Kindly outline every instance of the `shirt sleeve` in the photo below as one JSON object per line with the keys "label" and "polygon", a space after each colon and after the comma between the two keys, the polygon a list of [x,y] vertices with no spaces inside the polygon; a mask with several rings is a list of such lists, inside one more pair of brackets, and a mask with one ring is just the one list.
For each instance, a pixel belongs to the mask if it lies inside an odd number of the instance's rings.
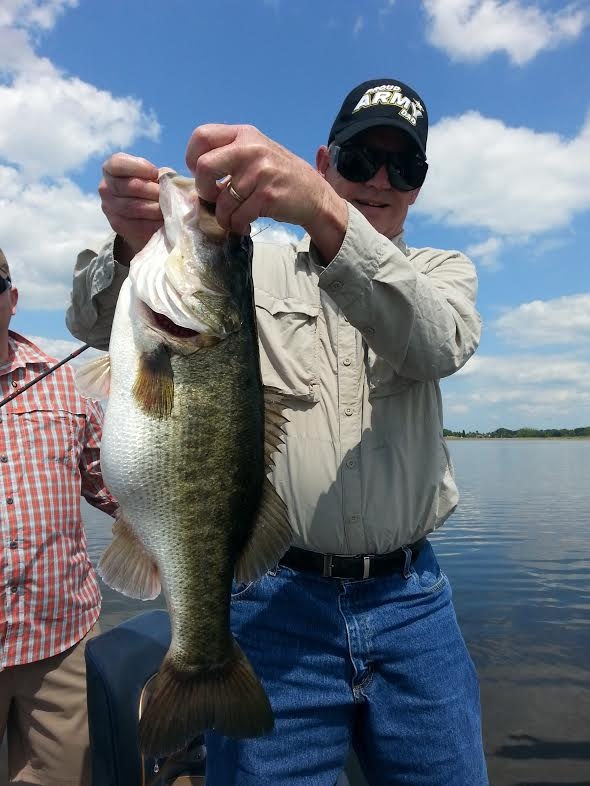
{"label": "shirt sleeve", "polygon": [[481,321],[475,306],[477,279],[475,267],[463,253],[428,248],[411,251],[408,257],[384,236],[375,231],[361,213],[349,204],[349,221],[345,237],[337,255],[321,274],[318,284],[341,308],[351,324],[357,328],[373,351],[389,363],[400,376],[423,381],[443,378],[452,374],[464,365],[478,346],[481,329]]}
{"label": "shirt sleeve", "polygon": [[103,413],[100,404],[94,401],[88,401],[85,434],[85,442],[80,459],[79,466],[81,477],[81,494],[91,505],[109,515],[114,516],[118,506],[117,501],[110,495],[105,486],[102,476],[100,462],[100,447],[102,432]]}
{"label": "shirt sleeve", "polygon": [[70,305],[66,314],[66,325],[72,335],[98,349],[108,350],[111,328],[118,295],[123,282],[128,274],[128,268],[115,261],[113,254],[113,247],[116,236],[113,232],[98,254],[89,249],[84,250],[78,255],[74,271]]}

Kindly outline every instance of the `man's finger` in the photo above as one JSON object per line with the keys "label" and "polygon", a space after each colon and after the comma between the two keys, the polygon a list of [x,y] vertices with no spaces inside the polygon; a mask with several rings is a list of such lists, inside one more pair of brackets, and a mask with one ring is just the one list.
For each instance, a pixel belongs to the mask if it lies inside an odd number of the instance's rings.
{"label": "man's finger", "polygon": [[198,127],[194,130],[188,143],[186,153],[186,163],[190,171],[195,174],[197,162],[200,156],[214,149],[228,145],[235,141],[241,126],[236,125],[214,124],[206,124]]}
{"label": "man's finger", "polygon": [[118,197],[112,194],[102,199],[102,208],[107,216],[113,215],[129,219],[140,219],[150,221],[161,222],[163,218],[159,202],[151,200],[137,199],[126,197]]}
{"label": "man's finger", "polygon": [[107,198],[109,193],[119,197],[126,197],[142,199],[158,202],[159,198],[159,186],[157,182],[134,177],[129,178],[123,177],[114,177],[109,174],[105,174],[103,180],[99,186],[99,193],[103,198]]}
{"label": "man's finger", "polygon": [[136,177],[147,180],[157,181],[158,177],[158,168],[146,159],[130,155],[126,153],[117,153],[110,157],[103,165],[103,174],[108,174],[114,177]]}

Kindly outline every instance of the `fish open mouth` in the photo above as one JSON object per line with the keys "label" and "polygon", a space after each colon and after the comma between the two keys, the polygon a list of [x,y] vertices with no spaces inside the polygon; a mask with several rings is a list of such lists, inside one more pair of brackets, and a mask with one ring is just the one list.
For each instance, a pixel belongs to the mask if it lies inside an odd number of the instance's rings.
{"label": "fish open mouth", "polygon": [[199,332],[176,325],[174,322],[167,317],[150,309],[153,318],[157,326],[169,334],[179,338],[192,338],[200,335]]}

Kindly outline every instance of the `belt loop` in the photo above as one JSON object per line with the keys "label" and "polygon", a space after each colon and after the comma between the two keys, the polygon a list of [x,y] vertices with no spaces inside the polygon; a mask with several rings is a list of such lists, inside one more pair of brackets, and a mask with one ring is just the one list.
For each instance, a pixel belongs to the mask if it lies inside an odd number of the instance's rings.
{"label": "belt loop", "polygon": [[369,578],[370,574],[370,564],[371,560],[370,556],[364,556],[363,565],[363,577],[361,578],[365,579]]}
{"label": "belt loop", "polygon": [[407,579],[411,576],[411,567],[413,556],[411,548],[407,546],[401,546],[402,549],[405,555],[405,559],[403,571],[404,578]]}
{"label": "belt loop", "polygon": [[332,556],[334,555],[329,554],[325,554],[323,561],[323,570],[322,577],[332,577]]}

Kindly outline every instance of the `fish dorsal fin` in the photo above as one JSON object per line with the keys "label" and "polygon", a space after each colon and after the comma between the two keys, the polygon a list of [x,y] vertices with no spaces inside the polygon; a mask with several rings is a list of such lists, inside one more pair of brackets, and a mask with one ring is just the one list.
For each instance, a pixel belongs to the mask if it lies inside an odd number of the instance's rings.
{"label": "fish dorsal fin", "polygon": [[276,565],[288,548],[292,539],[292,531],[289,523],[286,505],[276,492],[269,479],[265,477],[261,499],[256,521],[250,537],[236,563],[235,574],[236,582],[246,582],[254,580]]}
{"label": "fish dorsal fin", "polygon": [[285,407],[283,394],[275,388],[265,387],[264,392],[265,418],[265,430],[264,443],[265,465],[266,471],[270,470],[274,465],[273,455],[284,441],[285,433],[284,426],[288,419],[284,414]]}
{"label": "fish dorsal fin", "polygon": [[74,373],[75,384],[78,391],[84,398],[99,399],[103,399],[108,397],[110,390],[110,357],[108,353],[84,364],[77,369]]}

